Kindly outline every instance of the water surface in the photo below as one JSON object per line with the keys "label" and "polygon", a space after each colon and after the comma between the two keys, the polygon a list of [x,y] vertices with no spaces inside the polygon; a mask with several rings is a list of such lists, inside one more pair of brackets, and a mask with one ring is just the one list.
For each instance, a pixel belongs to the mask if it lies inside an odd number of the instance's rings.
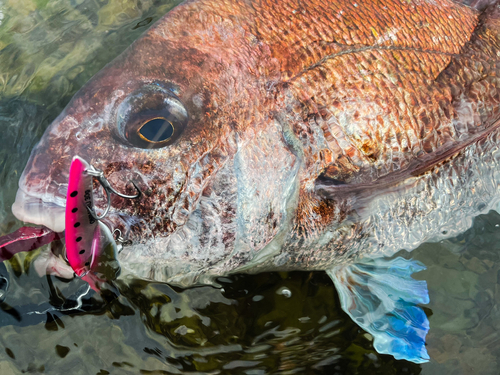
{"label": "water surface", "polygon": [[[500,215],[493,212],[476,218],[472,228],[458,237],[437,243],[424,244],[410,254],[401,252],[423,262],[429,268],[415,276],[428,282],[431,303],[426,308],[431,327],[428,337],[428,350],[432,360],[429,364],[417,365],[375,353],[371,337],[354,324],[341,309],[333,283],[324,272],[267,273],[256,275],[240,275],[218,279],[221,288],[201,286],[184,289],[132,279],[118,281],[120,296],[85,294],[86,284],[79,280],[66,281],[53,277],[39,277],[31,265],[39,252],[20,255],[0,266],[0,272],[10,279],[9,290],[0,306],[0,373],[93,374],[422,374],[497,374],[500,355],[500,251]],[[94,74],[123,50],[156,20],[177,4],[173,0],[0,0],[0,236],[22,226],[10,212],[19,178],[33,146],[76,91]],[[80,306],[75,303],[75,295],[83,295]]]}

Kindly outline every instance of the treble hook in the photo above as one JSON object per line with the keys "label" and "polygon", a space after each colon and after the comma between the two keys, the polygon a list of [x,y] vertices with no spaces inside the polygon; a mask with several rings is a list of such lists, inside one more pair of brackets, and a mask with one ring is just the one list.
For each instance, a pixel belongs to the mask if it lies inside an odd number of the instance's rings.
{"label": "treble hook", "polygon": [[142,194],[140,190],[134,182],[130,181],[133,185],[137,191],[137,194],[132,196],[120,193],[114,189],[104,175],[103,171],[99,170],[91,165],[85,172],[89,175],[95,177],[99,182],[105,191],[107,198],[107,206],[103,214],[99,216],[94,212],[93,208],[87,207],[88,210],[95,219],[100,220],[104,218],[108,213],[111,206],[111,198],[110,194],[112,193],[126,199],[135,199],[139,198]]}

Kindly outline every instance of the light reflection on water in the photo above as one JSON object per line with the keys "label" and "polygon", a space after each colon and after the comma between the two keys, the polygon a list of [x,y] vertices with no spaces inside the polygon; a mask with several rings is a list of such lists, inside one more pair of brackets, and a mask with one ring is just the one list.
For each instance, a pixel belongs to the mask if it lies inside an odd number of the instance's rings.
{"label": "light reflection on water", "polygon": [[[380,374],[496,374],[500,348],[500,313],[498,308],[500,273],[500,215],[493,213],[477,218],[472,229],[457,238],[435,244],[425,244],[411,254],[429,267],[415,277],[428,280],[431,302],[426,310],[430,317],[431,329],[428,336],[428,349],[432,362],[420,366],[377,354],[372,348],[370,337],[356,326],[340,309],[336,292],[330,279],[322,272],[269,273],[251,276],[245,275],[218,279],[222,289],[205,286],[180,289],[163,284],[127,279],[119,281],[120,296],[97,295],[92,292],[82,298],[82,305],[75,309],[66,299],[79,293],[85,284],[78,280],[66,281],[51,277],[39,278],[31,266],[31,259],[38,253],[24,254],[4,265],[0,272],[8,273],[11,284],[6,298],[0,305],[0,374],[15,374],[25,372],[60,374],[66,371],[77,374],[176,374],[180,373],[261,374],[271,373]],[[2,145],[0,152],[0,235],[21,226],[10,213],[19,177],[34,144],[78,88],[103,66],[130,44],[148,25],[175,5],[172,1],[148,0],[20,0],[0,4],[0,124]]]}

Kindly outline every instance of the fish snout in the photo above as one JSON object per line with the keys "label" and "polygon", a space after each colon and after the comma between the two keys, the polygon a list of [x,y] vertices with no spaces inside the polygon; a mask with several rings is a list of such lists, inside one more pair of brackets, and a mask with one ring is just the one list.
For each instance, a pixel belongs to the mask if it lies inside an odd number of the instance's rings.
{"label": "fish snout", "polygon": [[[68,175],[70,158],[62,157],[53,154],[53,148],[51,149],[42,141],[35,147],[25,168],[19,180],[19,188],[16,195],[16,199],[12,207],[12,212],[18,219],[22,221],[40,225],[44,225],[57,232],[64,231],[64,211],[67,188]],[[68,159],[68,163],[64,162]]]}

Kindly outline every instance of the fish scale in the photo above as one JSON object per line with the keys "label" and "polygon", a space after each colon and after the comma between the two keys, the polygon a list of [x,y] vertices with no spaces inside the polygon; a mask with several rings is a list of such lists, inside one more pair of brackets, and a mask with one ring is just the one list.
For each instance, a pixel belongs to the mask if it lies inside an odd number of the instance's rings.
{"label": "fish scale", "polygon": [[[391,127],[387,128],[386,132],[391,132],[396,122],[398,130],[396,134],[407,132],[407,124],[416,123],[421,130],[418,143],[422,142],[425,151],[429,153],[439,149],[453,141],[457,141],[456,133],[454,128],[455,124],[442,109],[443,106],[452,107],[451,99],[457,100],[446,95],[446,87],[438,81],[434,89],[425,79],[412,83],[412,75],[409,71],[405,76],[405,84],[412,85],[405,89],[414,92],[414,88],[420,88],[418,97],[423,98],[427,96],[428,100],[423,113],[419,108],[412,107],[405,103],[403,94],[398,101],[398,95],[383,95],[383,97],[392,97],[392,103],[389,109],[395,114],[391,122]],[[325,91],[318,78],[319,72],[315,71],[303,74],[316,77],[309,79],[307,85],[296,82],[297,90],[307,90],[308,94],[305,96],[311,98],[308,104],[312,111],[317,107],[328,107],[332,116],[338,113],[346,113],[350,107],[350,103],[344,100],[345,104],[335,108],[329,107],[329,103],[338,102],[342,97],[349,98],[350,94],[349,89],[343,88],[345,84],[342,80],[327,78],[328,81],[336,82],[336,85],[325,98]],[[372,161],[363,156],[363,144],[357,143],[356,139],[351,136],[346,139],[355,147],[350,149],[344,146],[344,153],[353,160],[355,164],[369,166]],[[362,135],[364,119],[356,120],[351,117],[347,119],[349,126],[342,124],[345,129],[357,136]],[[372,95],[359,100],[365,103],[378,103],[376,98],[380,95],[380,90],[375,90]],[[398,93],[398,89],[388,83],[387,78],[382,77],[381,83],[386,87],[387,92]],[[484,86],[487,82],[483,83],[475,82],[474,79],[478,80],[478,76],[470,76],[462,87],[473,84]],[[488,90],[483,90],[485,102],[493,100],[486,92],[497,95],[495,86]],[[381,154],[385,157],[378,161],[379,165],[383,166],[388,164],[387,156],[391,154],[386,151]],[[450,69],[458,65],[459,70],[461,63],[469,64],[469,59],[462,59],[466,61],[456,61]],[[322,101],[319,101],[315,91],[323,93]],[[404,165],[396,164],[393,168],[398,170],[404,169]],[[351,63],[347,63],[340,66],[352,67],[357,65]],[[355,70],[346,77],[353,77],[357,74]],[[402,103],[406,107],[406,111],[400,112]],[[408,119],[410,121],[398,122],[398,118]],[[413,153],[418,155],[418,150],[413,146]],[[373,139],[374,135],[367,134],[367,139]],[[353,87],[357,87],[360,83],[353,81]],[[378,61],[389,61],[382,56]],[[390,146],[390,142],[377,143]],[[387,75],[395,69],[387,69]],[[384,174],[391,172],[390,170],[384,170]],[[362,94],[367,95],[368,91],[364,90]],[[445,95],[441,94],[441,90],[445,90]],[[379,127],[377,133],[384,130]],[[304,97],[304,94],[299,94],[298,97]],[[330,69],[336,69],[335,64]],[[397,64],[392,64],[396,69]],[[419,114],[415,118],[415,112]],[[497,78],[490,78],[491,81]],[[412,161],[407,160],[406,164]],[[363,111],[368,112],[368,108]],[[456,114],[453,120],[457,118]],[[436,132],[440,133],[438,137]]]}
{"label": "fish scale", "polygon": [[[460,53],[460,47],[467,42],[477,23],[477,13],[471,10],[450,2],[442,2],[439,9],[423,1],[415,5],[410,17],[404,18],[408,13],[402,8],[398,9],[399,1],[376,2],[370,1],[343,1],[329,2],[311,1],[306,4],[288,6],[289,2],[270,2],[263,2],[257,10],[259,14],[257,21],[257,33],[262,36],[271,44],[277,58],[288,61],[296,74],[301,70],[319,61],[308,59],[299,62],[291,58],[297,51],[293,48],[300,42],[309,45],[320,41],[350,46],[361,45],[370,46],[374,45],[407,47],[416,49],[441,51],[447,53]],[[293,31],[301,29],[302,9],[314,9],[315,13],[313,17],[319,22],[310,22],[305,34]],[[390,39],[379,43],[372,30],[378,35],[384,35],[387,29],[398,30],[396,40]],[[328,31],[320,33],[316,31],[318,27]],[[282,30],[290,30],[283,39]],[[447,30],[442,29],[443,24],[449,25]],[[333,18],[340,22],[332,22]],[[323,5],[319,8],[316,4]],[[414,32],[418,27],[418,33]]]}

